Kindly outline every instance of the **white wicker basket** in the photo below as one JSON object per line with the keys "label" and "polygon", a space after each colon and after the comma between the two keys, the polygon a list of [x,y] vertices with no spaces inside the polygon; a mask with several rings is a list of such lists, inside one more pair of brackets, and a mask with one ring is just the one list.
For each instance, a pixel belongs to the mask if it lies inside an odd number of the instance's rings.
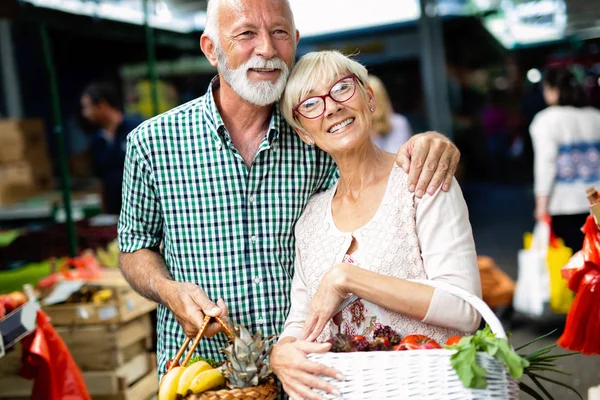
{"label": "white wicker basket", "polygon": [[[385,399],[465,400],[504,399],[512,400],[519,398],[518,382],[510,376],[501,362],[481,352],[477,356],[478,362],[487,372],[487,389],[473,389],[465,388],[450,363],[450,358],[456,351],[441,349],[439,350],[419,350],[310,354],[309,359],[339,370],[346,378],[343,382],[324,377],[328,381],[335,385],[342,395],[336,397],[320,392],[322,396],[331,399],[335,398],[348,400]],[[464,290],[448,284],[432,281],[416,281],[448,292],[470,303],[488,324],[498,338],[507,338],[501,323],[491,309],[480,299]]]}

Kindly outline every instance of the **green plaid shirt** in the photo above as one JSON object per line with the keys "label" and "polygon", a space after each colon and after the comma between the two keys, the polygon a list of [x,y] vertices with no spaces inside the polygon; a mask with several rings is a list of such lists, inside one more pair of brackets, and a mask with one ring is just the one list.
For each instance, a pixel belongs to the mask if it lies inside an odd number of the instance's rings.
{"label": "green plaid shirt", "polygon": [[[123,206],[119,223],[119,247],[124,252],[156,247],[164,241],[164,257],[174,280],[197,283],[213,301],[223,298],[228,306],[231,320],[246,326],[252,331],[262,330],[265,335],[281,332],[289,308],[295,246],[293,234],[294,225],[311,195],[331,187],[338,175],[334,162],[326,153],[304,144],[284,120],[275,105],[268,132],[260,145],[252,165],[248,168],[233,144],[215,104],[211,87],[205,95],[145,122],[129,134],[123,185]],[[173,315],[167,308],[159,305],[157,318],[159,371],[164,371],[166,361],[174,356],[186,337]],[[218,351],[225,343],[223,334],[201,342],[198,353],[206,357],[222,358]]]}

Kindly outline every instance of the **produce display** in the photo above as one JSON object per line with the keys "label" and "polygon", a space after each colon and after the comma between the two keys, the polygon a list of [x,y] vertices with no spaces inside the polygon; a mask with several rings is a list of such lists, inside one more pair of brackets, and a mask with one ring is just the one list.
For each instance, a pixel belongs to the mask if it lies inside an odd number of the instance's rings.
{"label": "produce display", "polygon": [[[370,341],[362,335],[357,335],[353,336],[342,334],[335,335],[327,341],[332,344],[331,351],[335,353],[361,351],[386,351],[391,350],[396,351],[426,349],[440,349],[443,347],[432,339],[424,335],[416,334],[408,335],[403,338],[389,326],[381,326],[373,331],[373,339]],[[446,345],[455,344],[462,337],[454,336],[446,341]]]}
{"label": "produce display", "polygon": [[27,298],[23,292],[19,291],[15,291],[8,294],[0,295],[0,320],[6,315],[15,310],[23,305],[27,302]]}
{"label": "produce display", "polygon": [[213,360],[194,356],[186,366],[182,366],[170,359],[167,365],[167,369],[175,362],[175,366],[164,375],[160,383],[158,400],[173,400],[180,399],[193,400],[203,393],[207,391],[223,388],[234,389],[257,386],[268,380],[271,371],[266,361],[271,349],[270,344],[274,339],[274,335],[263,339],[260,330],[253,337],[245,327],[235,324],[232,329],[233,335],[232,343],[227,347],[221,350],[227,360],[219,366]]}

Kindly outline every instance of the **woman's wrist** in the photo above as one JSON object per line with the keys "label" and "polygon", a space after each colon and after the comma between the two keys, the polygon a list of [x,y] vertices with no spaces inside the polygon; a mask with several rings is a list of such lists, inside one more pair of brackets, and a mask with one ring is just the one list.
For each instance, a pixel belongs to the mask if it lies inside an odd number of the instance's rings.
{"label": "woman's wrist", "polygon": [[352,284],[353,286],[352,277],[352,270],[355,266],[345,263],[341,263],[336,266],[335,270],[335,274],[333,282],[336,289],[344,296],[352,292]]}

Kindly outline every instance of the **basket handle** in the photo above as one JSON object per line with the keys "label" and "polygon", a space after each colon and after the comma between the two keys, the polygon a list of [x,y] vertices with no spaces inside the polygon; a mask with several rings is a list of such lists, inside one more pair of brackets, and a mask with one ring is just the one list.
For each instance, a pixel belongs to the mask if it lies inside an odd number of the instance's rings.
{"label": "basket handle", "polygon": [[[507,339],[506,333],[500,321],[496,315],[483,300],[467,291],[454,285],[444,282],[429,280],[406,279],[409,281],[423,284],[446,292],[467,302],[476,309],[489,326],[492,333],[493,333],[499,338]],[[336,314],[344,308],[358,299],[356,295],[352,294],[345,299],[338,308]]]}
{"label": "basket handle", "polygon": [[[235,338],[232,330],[226,322],[222,319],[218,317],[213,317],[206,315],[203,320],[202,326],[195,337],[191,348],[180,365],[185,367],[188,363],[202,338],[208,326],[212,319],[216,320],[223,328],[225,333],[231,342],[233,342]],[[191,339],[190,337],[187,337],[182,345],[178,351],[173,361],[167,370],[167,372],[174,368],[177,364],[190,343]]]}

